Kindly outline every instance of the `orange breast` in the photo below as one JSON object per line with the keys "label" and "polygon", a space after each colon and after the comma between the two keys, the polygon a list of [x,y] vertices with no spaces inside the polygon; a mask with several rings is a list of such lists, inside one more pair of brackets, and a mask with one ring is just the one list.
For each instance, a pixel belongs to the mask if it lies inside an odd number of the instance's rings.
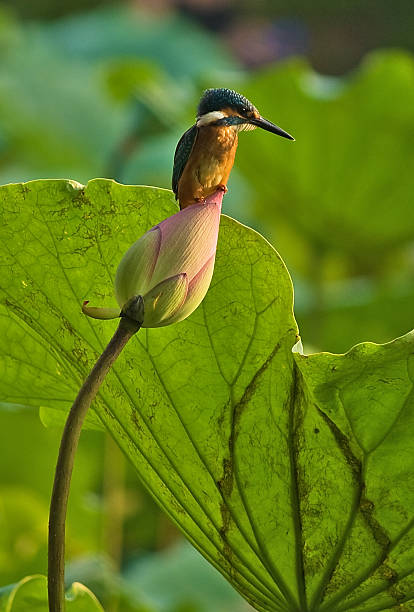
{"label": "orange breast", "polygon": [[231,127],[222,127],[206,126],[200,128],[192,151],[178,184],[178,197],[181,209],[207,197],[216,191],[219,186],[225,186],[233,166],[238,142],[237,131]]}

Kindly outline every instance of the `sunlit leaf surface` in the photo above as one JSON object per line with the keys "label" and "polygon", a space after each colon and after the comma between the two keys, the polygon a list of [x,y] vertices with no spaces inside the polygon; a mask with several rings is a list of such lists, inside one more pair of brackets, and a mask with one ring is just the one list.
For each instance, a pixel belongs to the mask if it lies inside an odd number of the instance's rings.
{"label": "sunlit leaf surface", "polygon": [[[190,540],[257,609],[262,611],[353,610],[412,609],[414,553],[412,532],[413,494],[413,397],[412,393],[414,340],[411,334],[386,346],[363,344],[344,355],[317,354],[307,357],[291,354],[298,335],[292,311],[293,294],[289,275],[277,252],[258,234],[223,215],[214,277],[205,301],[188,320],[171,327],[141,331],[126,348],[103,387],[95,407],[96,414],[124,450],[148,489]],[[89,320],[79,310],[84,298],[97,305],[115,306],[112,285],[115,269],[125,249],[148,228],[177,210],[172,193],[162,189],[122,186],[108,180],[92,180],[86,188],[74,182],[52,180],[2,187],[3,305],[0,327],[2,336],[0,389],[2,401],[67,410],[88,370],[115,329],[115,322]]]}
{"label": "sunlit leaf surface", "polygon": [[413,487],[414,465],[414,331],[386,345],[360,344],[344,355],[321,353],[306,357],[296,354],[296,360],[305,382],[306,405],[314,407],[305,413],[301,424],[302,448],[299,463],[304,480],[300,478],[303,539],[309,551],[305,563],[309,591],[316,603],[324,596],[327,602],[320,607],[324,610],[376,610],[387,609],[409,600],[408,609],[413,609],[414,587],[414,539],[413,529],[414,491]]}

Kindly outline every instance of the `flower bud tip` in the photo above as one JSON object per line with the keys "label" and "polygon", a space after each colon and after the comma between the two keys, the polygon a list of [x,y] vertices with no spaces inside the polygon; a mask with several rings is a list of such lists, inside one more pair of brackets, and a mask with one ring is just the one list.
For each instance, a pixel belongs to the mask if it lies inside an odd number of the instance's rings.
{"label": "flower bud tip", "polygon": [[119,308],[103,308],[88,306],[89,302],[87,299],[82,305],[82,313],[92,318],[105,320],[110,319],[116,318],[120,316],[120,312]]}

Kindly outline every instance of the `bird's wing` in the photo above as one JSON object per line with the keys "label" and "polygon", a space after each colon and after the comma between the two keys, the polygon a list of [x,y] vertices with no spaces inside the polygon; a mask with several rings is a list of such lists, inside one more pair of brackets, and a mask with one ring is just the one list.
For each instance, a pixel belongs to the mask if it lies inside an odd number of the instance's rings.
{"label": "bird's wing", "polygon": [[172,187],[177,199],[178,195],[178,183],[193,148],[197,136],[198,130],[197,126],[195,124],[183,134],[178,143],[175,152],[172,179]]}

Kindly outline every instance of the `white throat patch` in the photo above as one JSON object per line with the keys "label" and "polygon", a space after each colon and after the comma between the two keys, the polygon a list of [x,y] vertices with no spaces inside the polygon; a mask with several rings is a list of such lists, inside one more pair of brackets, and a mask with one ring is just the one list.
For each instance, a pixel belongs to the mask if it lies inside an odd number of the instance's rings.
{"label": "white throat patch", "polygon": [[209,125],[217,121],[218,120],[222,119],[226,116],[223,112],[219,111],[213,111],[208,113],[207,113],[198,118],[196,123],[197,127],[201,127]]}
{"label": "white throat patch", "polygon": [[257,126],[249,123],[244,123],[236,126],[236,128],[238,132],[243,131],[250,131],[256,129]]}

